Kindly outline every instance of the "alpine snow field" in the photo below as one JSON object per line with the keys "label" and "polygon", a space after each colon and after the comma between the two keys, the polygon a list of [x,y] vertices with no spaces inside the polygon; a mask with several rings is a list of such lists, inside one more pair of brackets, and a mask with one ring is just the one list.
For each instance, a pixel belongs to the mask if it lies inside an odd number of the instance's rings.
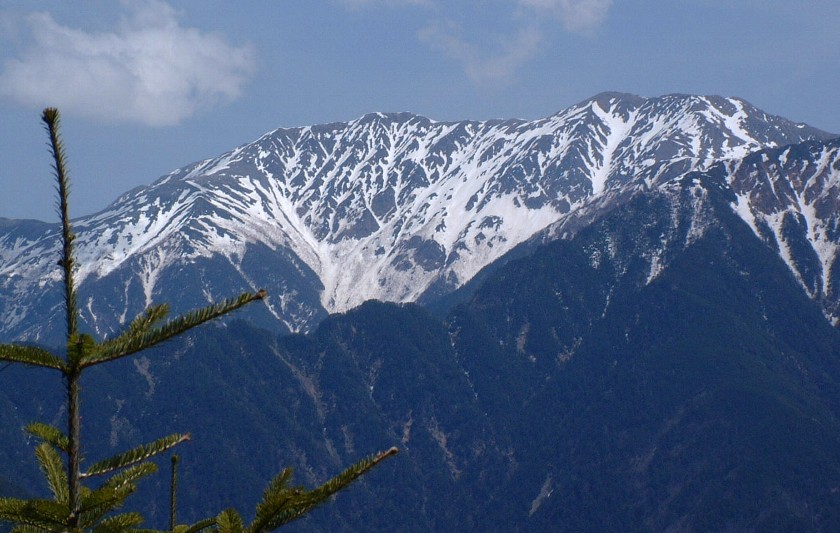
{"label": "alpine snow field", "polygon": [[[406,113],[366,115],[356,121],[274,131],[221,156],[176,170],[153,184],[125,193],[103,212],[76,219],[79,303],[86,330],[109,336],[151,304],[169,302],[176,314],[246,290],[265,288],[270,298],[227,324],[205,326],[201,333],[161,347],[116,371],[102,371],[85,384],[86,416],[101,423],[84,427],[86,441],[103,451],[123,448],[147,436],[185,430],[194,436],[183,454],[183,518],[198,518],[226,506],[250,509],[271,473],[288,464],[307,485],[322,480],[361,456],[396,444],[403,452],[296,526],[323,531],[838,531],[840,522],[840,137],[763,112],[738,98],[673,95],[652,98],[607,92],[544,119],[445,123]],[[64,325],[60,285],[58,223],[0,219],[0,341],[58,345]],[[49,388],[35,371],[13,368],[0,373],[0,493],[44,493],[30,448],[19,428],[30,420],[61,420],[60,401],[40,392]],[[165,522],[167,480],[160,478],[137,497],[145,512]]]}

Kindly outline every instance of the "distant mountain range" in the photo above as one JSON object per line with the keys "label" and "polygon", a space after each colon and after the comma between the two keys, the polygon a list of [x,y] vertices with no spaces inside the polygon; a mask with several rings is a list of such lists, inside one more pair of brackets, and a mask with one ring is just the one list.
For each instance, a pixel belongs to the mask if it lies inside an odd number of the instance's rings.
{"label": "distant mountain range", "polygon": [[[766,114],[740,99],[675,95],[651,98],[606,92],[545,119],[444,123],[409,114],[369,114],[353,122],[277,130],[221,156],[180,169],[150,185],[126,193],[103,212],[76,220],[84,323],[99,335],[112,333],[124,322],[164,296],[181,310],[204,304],[220,295],[263,286],[271,296],[266,310],[251,318],[263,325],[307,332],[328,313],[347,310],[369,299],[399,302],[428,302],[465,284],[481,270],[536,234],[565,237],[636,195],[662,187],[686,173],[720,166],[736,198],[732,208],[766,241],[777,248],[811,297],[820,301],[827,316],[837,324],[840,308],[837,284],[838,223],[837,144],[828,133]],[[56,269],[57,225],[28,221],[0,220],[0,339],[56,340],[60,291],[50,290],[59,281]]]}
{"label": "distant mountain range", "polygon": [[[180,311],[245,289],[265,287],[272,295],[267,308],[237,315],[247,320],[218,324],[95,374],[85,385],[85,439],[92,457],[173,431],[190,431],[194,438],[182,450],[183,519],[198,518],[232,504],[247,513],[272,473],[289,464],[303,483],[319,482],[358,457],[396,444],[402,452],[291,530],[361,531],[838,531],[840,521],[840,138],[766,114],[738,99],[673,95],[653,99],[608,92],[543,120],[440,123],[412,115],[368,115],[354,122],[274,132],[218,158],[195,164],[123,196],[104,212],[79,219],[80,297],[87,327],[105,335],[152,302],[169,301]],[[54,343],[61,329],[54,224],[0,219],[0,339]],[[29,369],[12,368],[0,373],[0,490],[39,491],[38,473],[20,426],[34,419],[61,420],[59,392]],[[155,523],[165,522],[165,475],[136,497]]]}

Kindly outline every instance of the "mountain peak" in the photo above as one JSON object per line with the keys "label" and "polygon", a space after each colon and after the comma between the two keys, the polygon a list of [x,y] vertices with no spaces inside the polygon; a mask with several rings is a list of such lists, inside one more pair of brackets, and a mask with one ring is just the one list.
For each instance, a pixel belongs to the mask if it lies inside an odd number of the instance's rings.
{"label": "mountain peak", "polygon": [[[653,189],[694,170],[707,170],[720,160],[734,161],[758,149],[827,138],[828,134],[769,115],[737,99],[677,95],[649,98],[619,93],[603,93],[546,119],[438,122],[410,113],[371,113],[350,122],[277,130],[217,157],[179,169],[150,185],[128,193],[103,212],[77,220],[80,263],[92,265],[80,271],[81,290],[91,290],[88,321],[106,333],[178,282],[177,291],[197,305],[226,287],[234,292],[265,286],[276,299],[269,303],[269,315],[292,329],[306,329],[326,313],[346,310],[368,299],[402,302],[427,299],[462,286],[480,270],[550,225],[570,228],[638,192]],[[37,304],[26,297],[52,281],[53,254],[57,245],[53,233],[0,223],[0,317],[0,332],[30,339],[38,335],[25,319]],[[110,295],[107,303],[94,296],[101,289]]]}
{"label": "mountain peak", "polygon": [[617,106],[624,108],[637,108],[644,104],[648,99],[634,94],[611,91],[607,91],[598,94],[581,102],[576,105],[581,107],[591,103],[596,103],[605,111]]}

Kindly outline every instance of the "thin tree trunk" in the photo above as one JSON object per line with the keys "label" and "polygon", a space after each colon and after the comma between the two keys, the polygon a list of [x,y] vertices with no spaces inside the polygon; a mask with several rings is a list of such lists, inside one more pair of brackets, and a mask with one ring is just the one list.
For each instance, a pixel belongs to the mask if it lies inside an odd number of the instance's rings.
{"label": "thin tree trunk", "polygon": [[68,398],[68,435],[69,439],[68,456],[68,469],[70,514],[69,525],[73,532],[78,524],[81,506],[80,467],[80,426],[79,403],[79,375],[78,371],[73,370],[66,375]]}
{"label": "thin tree trunk", "polygon": [[171,470],[170,515],[170,531],[174,532],[176,524],[177,491],[177,467],[179,460],[178,455],[173,455],[171,459]]}

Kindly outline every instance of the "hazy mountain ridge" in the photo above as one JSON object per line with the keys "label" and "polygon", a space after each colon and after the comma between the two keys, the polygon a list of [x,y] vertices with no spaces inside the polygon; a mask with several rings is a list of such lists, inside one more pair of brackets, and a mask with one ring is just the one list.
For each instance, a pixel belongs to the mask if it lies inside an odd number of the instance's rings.
{"label": "hazy mountain ridge", "polygon": [[[720,161],[729,161],[742,202],[735,205],[749,221],[753,208],[756,177],[737,173],[742,159],[757,150],[830,137],[827,133],[766,114],[739,99],[674,95],[650,99],[607,92],[542,120],[444,123],[409,114],[371,114],[347,123],[277,130],[221,156],[177,170],[152,185],[126,193],[104,212],[77,220],[80,294],[86,294],[82,317],[93,330],[106,334],[165,294],[179,306],[200,305],[222,294],[264,286],[272,296],[260,323],[280,322],[291,330],[308,329],[328,312],[345,310],[368,299],[410,301],[453,290],[520,243],[551,226],[546,235],[567,236],[639,192],[650,190],[693,170],[708,170]],[[0,333],[13,338],[48,338],[51,333],[40,326],[58,315],[58,298],[40,293],[59,279],[54,263],[57,230],[48,225],[19,225],[11,221],[0,228]],[[818,248],[823,281],[829,279],[838,237],[813,231],[815,220],[797,239],[803,254]],[[823,298],[828,315],[836,315],[836,291],[825,281],[811,295]],[[823,178],[828,190],[836,183],[836,150]],[[777,231],[784,255],[793,232]],[[812,202],[785,204],[793,217]]]}

